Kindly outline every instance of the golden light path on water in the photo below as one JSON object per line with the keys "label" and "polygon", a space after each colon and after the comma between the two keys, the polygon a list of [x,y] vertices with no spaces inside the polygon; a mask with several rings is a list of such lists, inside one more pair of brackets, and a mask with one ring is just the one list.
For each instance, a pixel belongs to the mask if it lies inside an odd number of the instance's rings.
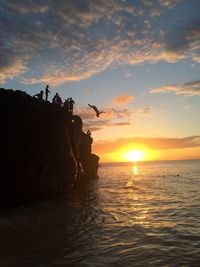
{"label": "golden light path on water", "polygon": [[[135,160],[130,166],[130,180],[126,183],[125,187],[127,191],[123,198],[124,203],[123,204],[126,208],[126,215],[130,213],[135,213],[131,220],[129,218],[129,223],[132,225],[138,225],[136,224],[142,225],[146,228],[153,227],[151,228],[164,226],[165,227],[173,227],[177,224],[174,222],[162,221],[160,222],[154,219],[151,215],[155,208],[151,206],[150,207],[144,203],[157,201],[157,196],[156,192],[150,191],[149,190],[149,194],[142,190],[141,185],[145,185],[149,184],[151,188],[152,181],[150,180],[149,175],[146,171],[145,165],[141,162]],[[173,205],[172,206],[171,200],[169,204],[170,205],[166,205],[167,198],[163,196],[159,196],[158,203],[164,203],[164,209],[161,205],[160,209],[164,212],[166,210],[171,209]],[[127,223],[128,215],[124,222]],[[140,154],[135,154],[138,155]],[[173,203],[173,199],[172,200]]]}
{"label": "golden light path on water", "polygon": [[199,218],[200,188],[200,166],[199,161],[190,161],[144,162],[140,161],[133,163],[113,163],[103,164],[99,169],[99,178],[91,181],[83,187],[73,190],[65,197],[22,207],[0,217],[1,254],[0,261],[0,266],[18,266],[22,267],[31,266],[65,266],[157,266],[199,266],[200,258],[199,250],[200,244],[200,222]]}
{"label": "golden light path on water", "polygon": [[139,173],[139,169],[137,165],[136,166],[136,162],[132,167],[132,170],[134,175],[138,175]]}
{"label": "golden light path on water", "polygon": [[[150,225],[150,223],[148,221],[148,210],[145,209],[139,205],[138,204],[137,209],[135,206],[134,210],[138,212],[137,216],[134,216],[134,223],[137,224],[144,224],[149,227]],[[133,175],[136,176],[134,180],[135,181],[138,179],[136,178],[139,174],[139,167],[136,161],[135,161],[131,167]],[[126,187],[132,189],[137,190],[139,189],[135,186],[135,182],[131,181],[129,181],[126,185]],[[138,200],[139,198],[140,197],[135,197],[135,192],[128,193],[128,197],[129,199]],[[137,154],[135,155],[139,155],[141,154]]]}

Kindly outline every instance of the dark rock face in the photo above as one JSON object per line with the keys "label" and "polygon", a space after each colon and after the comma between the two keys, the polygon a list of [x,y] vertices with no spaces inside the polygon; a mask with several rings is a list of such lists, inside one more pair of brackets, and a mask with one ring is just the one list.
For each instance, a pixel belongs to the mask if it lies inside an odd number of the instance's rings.
{"label": "dark rock face", "polygon": [[98,163],[99,157],[91,153],[91,136],[82,132],[82,121],[80,117],[71,115],[62,108],[54,105],[48,102],[40,101],[21,91],[17,91],[0,89],[0,99],[1,131],[0,135],[1,149],[0,186],[0,194],[1,206],[5,203],[36,199],[44,195],[53,195],[69,189],[76,181],[77,176],[84,183],[87,177],[92,178],[97,177]]}
{"label": "dark rock face", "polygon": [[87,133],[82,132],[82,137],[81,141],[80,152],[82,164],[84,170],[88,175],[89,177],[94,175],[97,174],[98,168],[99,157],[96,155],[91,153],[91,147],[93,140],[90,134],[85,134]]}

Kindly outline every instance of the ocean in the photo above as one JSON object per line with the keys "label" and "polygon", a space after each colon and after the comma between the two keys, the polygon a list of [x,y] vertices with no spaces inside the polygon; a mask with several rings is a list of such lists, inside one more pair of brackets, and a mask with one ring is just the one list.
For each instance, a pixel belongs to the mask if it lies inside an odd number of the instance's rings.
{"label": "ocean", "polygon": [[2,212],[0,218],[0,266],[30,266],[38,267],[61,266],[170,266],[200,266],[200,161],[176,161],[140,162],[136,164],[124,163],[101,164],[99,171],[99,178],[82,187],[72,190],[70,194],[54,199],[24,206]]}

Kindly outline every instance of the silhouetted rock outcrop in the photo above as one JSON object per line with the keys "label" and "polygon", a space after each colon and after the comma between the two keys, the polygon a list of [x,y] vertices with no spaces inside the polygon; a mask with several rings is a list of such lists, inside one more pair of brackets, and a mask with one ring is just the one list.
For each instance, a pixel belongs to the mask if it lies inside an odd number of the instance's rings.
{"label": "silhouetted rock outcrop", "polygon": [[17,91],[0,89],[1,134],[1,152],[0,183],[0,193],[1,207],[14,202],[21,202],[29,200],[37,199],[44,195],[50,196],[69,189],[78,180],[84,183],[85,179],[97,177],[98,163],[99,157],[91,153],[91,136],[82,132],[82,121],[80,117],[71,115],[61,108],[48,102],[38,100],[21,91]]}

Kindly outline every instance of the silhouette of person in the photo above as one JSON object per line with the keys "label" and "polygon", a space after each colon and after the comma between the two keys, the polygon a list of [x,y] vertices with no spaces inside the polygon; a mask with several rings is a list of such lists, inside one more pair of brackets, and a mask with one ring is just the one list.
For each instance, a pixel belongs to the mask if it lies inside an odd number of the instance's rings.
{"label": "silhouette of person", "polygon": [[52,100],[52,103],[55,104],[56,104],[56,97],[55,94]]}
{"label": "silhouette of person", "polygon": [[69,112],[72,114],[73,114],[73,107],[75,103],[75,101],[70,97],[68,101]]}
{"label": "silhouette of person", "polygon": [[89,129],[87,132],[87,135],[91,136],[91,131]]}
{"label": "silhouette of person", "polygon": [[63,106],[65,111],[68,112],[69,112],[69,98],[64,101],[64,105]]}
{"label": "silhouette of person", "polygon": [[36,97],[38,100],[42,101],[43,99],[43,93],[44,93],[42,89],[40,92],[40,93],[37,94],[32,97]]}
{"label": "silhouette of person", "polygon": [[62,100],[58,93],[56,93],[53,98],[52,101],[52,103],[57,105],[60,106],[61,106],[62,102]]}
{"label": "silhouette of person", "polygon": [[58,93],[57,94],[57,103],[60,107],[62,104],[62,100]]}
{"label": "silhouette of person", "polygon": [[[91,132],[89,129],[87,132],[87,136],[89,144],[91,145],[93,141],[93,138],[91,136]],[[90,148],[90,154],[91,152],[91,146]]]}
{"label": "silhouette of person", "polygon": [[48,99],[48,94],[52,92],[49,91],[49,85],[47,85],[45,89],[45,101],[49,100]]}

